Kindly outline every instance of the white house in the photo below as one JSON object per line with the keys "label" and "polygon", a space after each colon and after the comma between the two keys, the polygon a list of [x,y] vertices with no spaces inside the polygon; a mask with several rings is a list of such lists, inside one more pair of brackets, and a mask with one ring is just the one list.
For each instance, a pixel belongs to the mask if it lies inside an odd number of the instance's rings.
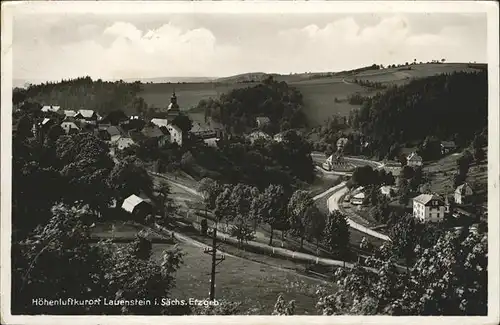
{"label": "white house", "polygon": [[119,150],[123,150],[135,144],[135,143],[131,138],[125,137],[121,137],[116,141],[117,149]]}
{"label": "white house", "polygon": [[413,216],[419,220],[423,222],[440,222],[444,220],[445,212],[445,203],[439,196],[432,194],[421,194],[413,199]]}
{"label": "white house", "polygon": [[98,119],[97,113],[95,111],[91,110],[84,109],[80,109],[75,116],[76,119],[87,120],[87,121],[94,120],[94,121]]}
{"label": "white house", "polygon": [[412,152],[407,158],[407,165],[411,167],[415,167],[422,166],[423,162],[422,157],[417,154],[418,153]]}
{"label": "white house", "polygon": [[60,124],[61,128],[68,134],[71,132],[79,132],[80,130],[80,128],[73,122],[72,122],[67,121]]}
{"label": "white house", "polygon": [[467,204],[473,194],[473,192],[472,187],[467,183],[465,183],[457,187],[454,193],[454,199],[456,204]]}
{"label": "white house", "polygon": [[170,139],[171,143],[176,143],[180,146],[182,146],[182,132],[180,128],[174,125],[169,124],[168,126],[167,124],[167,129],[170,134]]}
{"label": "white house", "polygon": [[73,110],[64,110],[63,112],[66,119],[74,118],[77,113]]}
{"label": "white house", "polygon": [[162,127],[166,127],[170,124],[169,123],[167,119],[156,118],[152,118],[154,119],[151,119],[151,123],[161,128]]}
{"label": "white house", "polygon": [[362,205],[365,199],[365,193],[363,192],[361,192],[353,196],[351,200],[351,204],[356,205]]}
{"label": "white house", "polygon": [[57,106],[47,105],[42,107],[41,111],[46,113],[48,112],[52,112],[56,113],[60,110],[60,106]]}
{"label": "white house", "polygon": [[213,137],[215,138],[208,138],[203,140],[205,144],[206,144],[211,147],[217,147],[217,141],[219,141],[219,138]]}

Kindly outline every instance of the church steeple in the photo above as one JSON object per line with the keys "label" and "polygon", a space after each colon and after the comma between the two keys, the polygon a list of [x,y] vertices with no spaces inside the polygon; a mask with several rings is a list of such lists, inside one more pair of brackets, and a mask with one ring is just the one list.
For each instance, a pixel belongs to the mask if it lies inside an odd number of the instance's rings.
{"label": "church steeple", "polygon": [[177,99],[175,91],[175,88],[174,88],[171,99],[171,104],[177,105]]}
{"label": "church steeple", "polygon": [[174,89],[171,97],[171,101],[168,107],[168,115],[169,119],[171,118],[175,118],[180,113],[180,109],[178,104],[177,101],[177,97],[175,91],[175,87]]}

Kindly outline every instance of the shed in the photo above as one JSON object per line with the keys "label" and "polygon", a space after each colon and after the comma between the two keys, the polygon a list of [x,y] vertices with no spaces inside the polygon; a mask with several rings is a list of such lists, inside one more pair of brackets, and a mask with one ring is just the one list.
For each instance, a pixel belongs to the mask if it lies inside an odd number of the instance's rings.
{"label": "shed", "polygon": [[140,197],[134,194],[132,194],[124,200],[121,207],[125,211],[133,215],[137,218],[145,218],[149,214],[153,213],[153,207],[150,199]]}

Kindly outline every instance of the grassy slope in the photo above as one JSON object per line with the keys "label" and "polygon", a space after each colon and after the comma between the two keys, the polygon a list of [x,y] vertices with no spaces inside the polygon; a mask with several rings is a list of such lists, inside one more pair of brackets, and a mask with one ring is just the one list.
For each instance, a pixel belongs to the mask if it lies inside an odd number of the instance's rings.
{"label": "grassy slope", "polygon": [[[307,75],[276,76],[279,81],[285,81],[296,87],[303,93],[305,110],[311,125],[318,125],[333,114],[348,115],[350,110],[359,106],[348,104],[346,100],[348,96],[357,93],[364,95],[373,95],[378,91],[353,84],[346,84],[341,76],[309,80]],[[141,95],[149,105],[160,107],[166,107],[170,101],[170,97],[174,87],[182,110],[188,110],[197,105],[200,100],[204,99],[213,98],[232,89],[251,86],[256,83],[227,83],[200,83],[170,84],[164,83],[146,84]],[[392,84],[403,84],[414,78],[426,77],[442,73],[448,73],[465,70],[472,71],[466,64],[445,63],[447,64],[431,64],[413,65],[410,70],[398,70],[401,68],[393,68],[362,72],[355,75],[345,77],[347,81],[351,81],[355,78]],[[193,114],[192,118],[197,121],[203,121],[203,113]],[[339,99],[340,103],[334,103],[335,96]]]}
{"label": "grassy slope", "polygon": [[[446,156],[437,161],[424,166],[423,170],[430,178],[431,190],[436,193],[445,194],[447,190],[450,196],[454,191],[453,184],[453,177],[457,170],[457,166],[456,162],[460,155],[461,154],[452,154],[447,156]],[[480,164],[472,164],[467,175],[467,182],[469,182],[478,195],[482,196],[486,199],[488,176],[488,172],[487,161],[485,161]],[[487,152],[487,148],[483,149]]]}

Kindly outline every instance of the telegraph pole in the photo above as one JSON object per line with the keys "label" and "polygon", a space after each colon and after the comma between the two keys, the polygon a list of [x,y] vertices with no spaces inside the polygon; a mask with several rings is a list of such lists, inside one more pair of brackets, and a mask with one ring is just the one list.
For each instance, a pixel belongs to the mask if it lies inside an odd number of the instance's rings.
{"label": "telegraph pole", "polygon": [[211,273],[210,286],[209,299],[213,301],[215,298],[215,284],[216,266],[220,264],[224,259],[225,261],[225,257],[226,256],[222,255],[219,257],[217,257],[217,228],[216,225],[213,229],[213,235],[212,248],[206,248],[204,249],[204,253],[209,254],[211,254],[212,258],[211,265]]}

